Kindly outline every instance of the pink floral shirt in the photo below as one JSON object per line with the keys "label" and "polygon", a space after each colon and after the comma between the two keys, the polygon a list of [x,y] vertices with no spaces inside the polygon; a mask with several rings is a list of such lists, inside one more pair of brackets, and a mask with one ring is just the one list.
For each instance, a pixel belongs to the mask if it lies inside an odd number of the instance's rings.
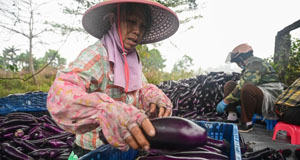
{"label": "pink floral shirt", "polygon": [[113,85],[113,75],[111,65],[108,60],[108,55],[106,50],[100,41],[82,51],[75,61],[70,64],[69,68],[63,70],[58,72],[56,78],[49,91],[47,101],[47,107],[52,117],[60,127],[71,133],[76,133],[76,139],[75,143],[85,149],[93,150],[103,144],[99,137],[99,131],[101,128],[106,139],[112,146],[122,150],[126,150],[130,148],[125,142],[125,138],[130,135],[130,128],[141,123],[146,118],[145,111],[149,110],[150,103],[155,103],[160,107],[173,108],[172,103],[164,93],[153,84],[147,84],[146,80],[143,76],[143,87],[139,90],[134,91],[126,94],[122,88]]}

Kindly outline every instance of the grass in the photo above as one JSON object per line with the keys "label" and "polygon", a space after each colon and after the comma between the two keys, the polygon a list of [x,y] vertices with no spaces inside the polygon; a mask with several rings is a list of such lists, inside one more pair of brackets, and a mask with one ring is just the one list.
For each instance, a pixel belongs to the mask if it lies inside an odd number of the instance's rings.
{"label": "grass", "polygon": [[[46,69],[36,76],[38,84],[34,84],[33,79],[29,79],[28,81],[24,81],[19,79],[8,79],[10,80],[0,78],[0,97],[5,97],[9,95],[9,94],[24,93],[28,92],[39,91],[48,92],[48,91],[52,84],[55,78],[56,73],[56,69]],[[5,73],[5,75],[1,73],[4,73],[4,71],[1,71],[0,75],[0,77],[21,77],[28,76],[31,74],[12,73],[8,73],[10,74]]]}

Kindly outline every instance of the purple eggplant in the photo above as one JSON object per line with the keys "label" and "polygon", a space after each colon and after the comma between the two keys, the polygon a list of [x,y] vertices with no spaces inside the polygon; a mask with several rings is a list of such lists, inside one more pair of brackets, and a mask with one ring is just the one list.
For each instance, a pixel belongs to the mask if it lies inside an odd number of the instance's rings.
{"label": "purple eggplant", "polygon": [[15,133],[6,133],[8,134],[4,134],[3,137],[7,139],[9,139],[13,138],[14,134]]}
{"label": "purple eggplant", "polygon": [[244,154],[242,157],[243,160],[252,160],[263,159],[267,159],[269,155],[273,154],[272,153],[272,149],[268,148],[266,148],[253,152]]}
{"label": "purple eggplant", "polygon": [[154,137],[150,137],[145,134],[150,144],[150,147],[156,149],[154,148],[161,149],[184,149],[202,146],[206,144],[207,138],[207,134],[205,129],[193,122],[187,119],[178,117],[165,117],[163,118],[159,118],[151,119],[151,121],[156,131],[156,133]]}
{"label": "purple eggplant", "polygon": [[59,155],[56,157],[55,156],[55,160],[65,160],[69,158],[70,154],[70,152],[67,152],[63,153]]}
{"label": "purple eggplant", "polygon": [[32,128],[27,132],[27,135],[31,136],[31,135],[40,130],[41,130],[40,126],[36,126]]}
{"label": "purple eggplant", "polygon": [[24,116],[33,117],[33,115],[29,113],[21,112],[14,112],[10,113],[6,115],[7,117],[16,116]]}
{"label": "purple eggplant", "polygon": [[172,156],[183,157],[201,157],[210,159],[214,159],[223,160],[221,159],[227,160],[228,158],[228,156],[218,153],[214,152],[206,151],[185,151],[181,152],[173,153]]}
{"label": "purple eggplant", "polygon": [[50,119],[52,118],[47,115],[43,115],[42,117],[46,123],[48,123],[52,125],[57,126],[57,124],[53,121],[55,120]]}
{"label": "purple eggplant", "polygon": [[28,153],[28,155],[29,155],[36,158],[54,158],[63,153],[67,152],[69,150],[67,149],[59,149],[45,148],[41,148],[43,149],[38,149],[34,151]]}
{"label": "purple eggplant", "polygon": [[25,135],[21,138],[24,140],[29,140],[30,138],[30,136],[29,135]]}
{"label": "purple eggplant", "polygon": [[66,132],[65,133],[57,134],[59,135],[54,135],[50,137],[40,139],[36,140],[29,140],[30,142],[36,145],[42,145],[46,144],[49,140],[53,140],[54,139],[63,141],[68,137],[73,136],[74,134]]}
{"label": "purple eggplant", "polygon": [[32,157],[23,153],[16,148],[7,143],[2,143],[4,144],[0,144],[2,145],[2,149],[4,152],[4,153],[6,156],[16,160],[35,160]]}
{"label": "purple eggplant", "polygon": [[152,155],[175,155],[182,152],[199,152],[199,151],[203,152],[203,151],[207,152],[211,152],[221,154],[223,154],[223,152],[217,148],[211,147],[213,146],[204,145],[200,147],[198,147],[187,149],[173,150],[159,149],[155,149],[151,148],[148,152],[147,154]]}
{"label": "purple eggplant", "polygon": [[38,122],[34,119],[8,119],[10,120],[3,121],[3,124],[2,122],[1,127],[7,126],[22,125],[28,125],[32,123],[36,123]]}
{"label": "purple eggplant", "polygon": [[0,135],[4,133],[9,133],[9,132],[13,133],[18,129],[23,129],[21,130],[25,131],[30,128],[28,127],[30,126],[22,125],[14,125],[7,127],[8,126],[4,127],[1,127],[0,130]]}
{"label": "purple eggplant", "polygon": [[46,134],[45,136],[44,133],[41,131],[43,130],[40,130],[36,132],[32,135],[32,139],[39,140],[37,139],[47,138]]}
{"label": "purple eggplant", "polygon": [[66,139],[66,143],[70,146],[68,147],[72,147],[74,143],[75,139],[75,137],[67,137]]}
{"label": "purple eggplant", "polygon": [[64,130],[55,125],[50,124],[46,123],[43,123],[43,127],[44,127],[48,130],[55,133],[60,133],[58,134],[65,132]]}
{"label": "purple eggplant", "polygon": [[50,140],[48,142],[52,147],[57,148],[67,148],[68,146],[68,144],[62,141],[54,139]]}
{"label": "purple eggplant", "polygon": [[205,150],[208,151],[218,153],[220,153],[221,155],[222,151],[221,150],[212,146],[206,145],[202,145],[204,146],[198,147],[196,148],[203,149],[205,152]]}
{"label": "purple eggplant", "polygon": [[227,154],[230,150],[230,143],[225,140],[226,139],[220,140],[214,139],[210,137],[207,137],[207,140],[206,145],[211,146],[215,148],[217,148],[223,151],[223,152],[227,152]]}
{"label": "purple eggplant", "polygon": [[38,149],[39,147],[31,143],[27,140],[22,139],[18,138],[14,138],[13,141],[20,146],[21,146],[27,151],[33,151]]}

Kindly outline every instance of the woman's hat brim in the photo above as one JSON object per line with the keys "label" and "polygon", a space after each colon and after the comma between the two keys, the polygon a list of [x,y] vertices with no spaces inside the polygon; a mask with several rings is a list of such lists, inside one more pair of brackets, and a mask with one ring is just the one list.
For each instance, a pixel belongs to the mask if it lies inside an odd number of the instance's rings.
{"label": "woman's hat brim", "polygon": [[111,27],[111,25],[108,18],[104,18],[107,14],[113,12],[116,8],[116,3],[141,3],[149,6],[151,15],[151,23],[149,29],[145,33],[141,42],[143,44],[158,42],[167,38],[174,34],[179,28],[179,21],[177,16],[172,10],[165,6],[160,4],[160,3],[149,0],[109,0],[100,3],[92,7],[85,12],[83,16],[82,23],[84,28],[88,33],[97,38],[101,39],[104,34],[108,32]]}

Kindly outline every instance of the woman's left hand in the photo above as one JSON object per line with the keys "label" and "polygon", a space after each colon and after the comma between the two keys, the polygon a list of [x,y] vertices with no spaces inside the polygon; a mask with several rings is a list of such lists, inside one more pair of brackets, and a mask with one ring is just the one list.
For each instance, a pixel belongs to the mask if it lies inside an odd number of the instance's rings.
{"label": "woman's left hand", "polygon": [[147,115],[150,117],[148,118],[159,117],[167,117],[171,115],[171,108],[163,107],[159,107],[158,109],[158,106],[156,104],[152,103],[151,103],[149,108],[149,112],[148,110]]}

